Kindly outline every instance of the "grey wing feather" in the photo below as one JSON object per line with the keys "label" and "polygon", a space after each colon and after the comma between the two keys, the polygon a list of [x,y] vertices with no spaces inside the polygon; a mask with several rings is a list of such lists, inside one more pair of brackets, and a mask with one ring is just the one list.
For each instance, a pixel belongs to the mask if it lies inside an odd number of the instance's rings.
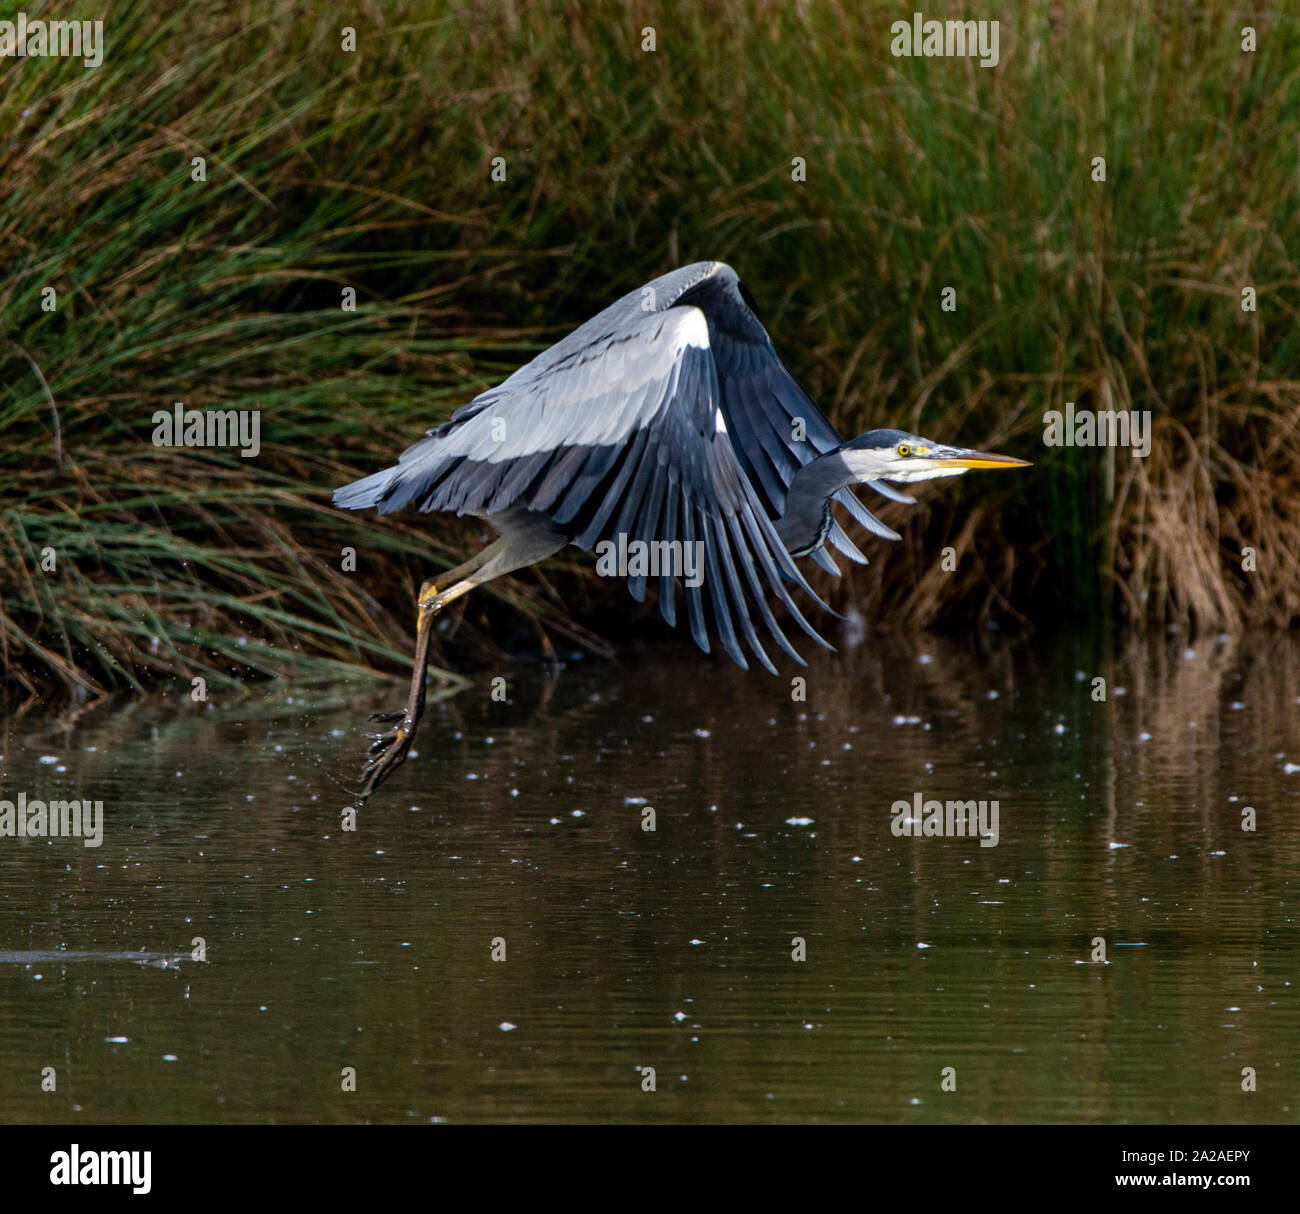
{"label": "grey wing feather", "polygon": [[[722,408],[727,428],[743,470],[755,486],[771,519],[780,518],[794,473],[804,464],[843,444],[844,440],[784,366],[754,310],[752,300],[732,269],[721,263],[701,263],[713,267],[680,293],[679,303],[697,305],[706,315],[722,390]],[[834,496],[858,523],[880,537],[897,541],[899,535],[874,516],[847,487]],[[836,521],[827,538],[842,554],[861,564],[867,560]],[[893,501],[914,502],[914,498],[873,480],[867,486]],[[796,423],[801,423],[802,440],[795,438]],[[838,573],[828,556],[825,563]]]}
{"label": "grey wing feather", "polygon": [[[783,651],[795,653],[756,587],[763,585],[786,606],[797,625],[819,644],[830,647],[798,610],[787,588],[791,583],[821,605],[786,552],[726,433],[717,425],[723,396],[705,317],[697,307],[671,306],[699,267],[687,267],[652,283],[654,311],[641,307],[642,295],[626,296],[463,409],[401,455],[397,465],[339,489],[334,502],[345,509],[375,506],[384,514],[414,503],[419,509],[488,514],[516,506],[545,513],[586,550],[623,532],[627,541],[699,540],[703,557],[703,581],[683,584],[690,630],[702,649],[709,651],[706,605],[722,648],[742,667],[747,665],[741,639],[768,670],[775,669],[759,643],[736,570],[745,569],[752,604]],[[675,578],[660,569],[660,606],[666,621],[675,623]],[[644,592],[644,575],[627,578],[634,596]]]}

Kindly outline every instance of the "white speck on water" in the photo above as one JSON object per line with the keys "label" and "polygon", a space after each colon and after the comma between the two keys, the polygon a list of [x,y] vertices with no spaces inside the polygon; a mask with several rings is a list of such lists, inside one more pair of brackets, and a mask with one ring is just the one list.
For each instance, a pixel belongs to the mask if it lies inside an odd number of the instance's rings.
{"label": "white speck on water", "polygon": [[711,735],[710,731],[706,729],[698,728],[694,730],[694,734],[697,738],[708,739]]}
{"label": "white speck on water", "polygon": [[505,1032],[514,1031],[517,1027],[516,1025],[508,1021],[503,1021],[499,1026],[500,1031]]}
{"label": "white speck on water", "polygon": [[130,1039],[126,1036],[109,1036],[103,1039],[106,1043],[121,1044],[128,1043]]}
{"label": "white speck on water", "polygon": [[60,760],[58,756],[47,755],[39,757],[39,762],[43,765],[52,765],[58,763]]}
{"label": "white speck on water", "polygon": [[800,826],[812,825],[815,821],[809,817],[792,817],[785,820],[787,825]]}

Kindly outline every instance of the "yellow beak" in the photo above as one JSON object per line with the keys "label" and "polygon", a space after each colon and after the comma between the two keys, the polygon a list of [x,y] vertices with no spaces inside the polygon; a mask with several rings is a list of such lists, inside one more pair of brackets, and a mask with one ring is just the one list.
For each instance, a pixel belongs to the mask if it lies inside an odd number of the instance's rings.
{"label": "yellow beak", "polygon": [[951,448],[936,448],[927,456],[936,466],[948,468],[979,469],[994,469],[1030,466],[1030,462],[1010,456]]}

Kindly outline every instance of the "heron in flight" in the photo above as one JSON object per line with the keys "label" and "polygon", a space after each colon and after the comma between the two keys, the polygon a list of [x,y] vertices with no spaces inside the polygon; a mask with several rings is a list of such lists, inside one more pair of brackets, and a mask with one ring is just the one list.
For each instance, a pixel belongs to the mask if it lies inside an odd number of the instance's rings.
{"label": "heron in flight", "polygon": [[831,649],[797,607],[792,589],[824,608],[794,561],[805,556],[837,574],[828,546],[860,564],[867,561],[830,511],[834,501],[876,536],[900,539],[859,501],[850,487],[862,484],[888,500],[914,502],[891,485],[959,475],[970,469],[1019,467],[1024,460],[943,445],[899,430],[875,430],[846,442],[791,376],[755,313],[754,299],[729,265],[703,261],[669,272],[615,302],[497,385],[476,397],[403,453],[396,464],[336,490],[333,502],[346,510],[376,507],[382,515],[407,506],[484,518],[499,536],[469,561],[423,584],[418,594],[415,660],[408,700],[402,712],[374,716],[396,727],[375,739],[365,764],[360,806],[405,759],[424,705],[427,662],[434,620],[448,604],[490,580],[543,560],[570,544],[591,552],[603,543],[697,557],[699,576],[682,579],[683,561],[663,560],[657,573],[633,559],[621,570],[633,599],[643,601],[648,577],[657,579],[660,610],[669,626],[677,623],[676,584],[680,579],[693,640],[707,654],[711,629],[722,649],[744,669],[747,649],[767,670],[776,673],[759,633],[803,665],[768,603],[769,594],[812,641]]}

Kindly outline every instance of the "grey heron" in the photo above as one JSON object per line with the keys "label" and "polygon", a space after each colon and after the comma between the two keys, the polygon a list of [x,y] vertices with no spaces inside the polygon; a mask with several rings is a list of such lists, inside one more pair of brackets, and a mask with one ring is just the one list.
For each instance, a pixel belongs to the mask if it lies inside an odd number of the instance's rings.
{"label": "grey heron", "polygon": [[657,574],[633,560],[620,570],[634,599],[643,601],[648,577],[657,577],[660,612],[669,625],[676,624],[676,583],[681,580],[690,633],[703,652],[711,650],[706,605],[717,641],[734,662],[747,669],[746,647],[767,670],[777,673],[755,625],[795,662],[803,663],[768,604],[769,594],[812,641],[831,649],[798,608],[792,590],[824,608],[794,561],[805,556],[838,574],[827,546],[860,563],[867,560],[830,512],[834,501],[879,538],[900,539],[856,498],[851,486],[862,485],[895,502],[916,500],[890,486],[985,469],[1025,466],[1020,459],[943,445],[898,430],[875,430],[847,442],[790,375],[755,313],[754,299],[729,265],[701,261],[665,274],[616,301],[500,383],[477,396],[401,455],[397,464],[340,488],[333,495],[337,507],[390,513],[406,506],[484,518],[499,536],[469,561],[423,584],[417,596],[416,650],[408,702],[401,712],[374,716],[396,727],[376,739],[366,760],[361,805],[405,758],[423,708],[431,629],[440,610],[481,584],[547,558],[571,543],[588,552],[605,543],[655,545],[668,556],[676,544],[700,557],[700,577],[682,580],[682,563],[665,559]]}

